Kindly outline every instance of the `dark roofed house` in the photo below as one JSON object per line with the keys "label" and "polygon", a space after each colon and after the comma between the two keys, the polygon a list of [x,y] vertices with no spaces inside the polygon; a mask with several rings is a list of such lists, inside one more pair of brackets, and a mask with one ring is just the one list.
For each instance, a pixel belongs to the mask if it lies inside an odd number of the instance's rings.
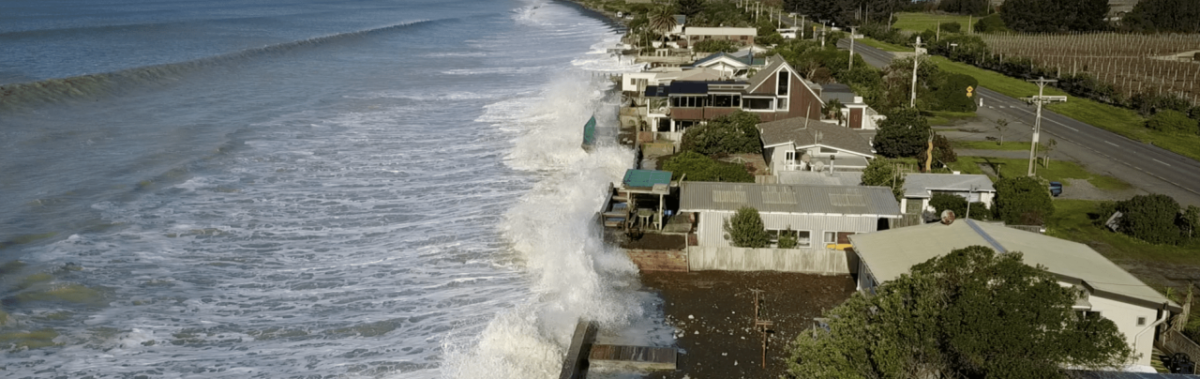
{"label": "dark roofed house", "polygon": [[874,153],[870,142],[853,130],[823,121],[799,117],[758,124],[764,149],[763,153],[771,172],[778,176],[789,171],[860,171],[866,168],[869,159],[874,159]]}
{"label": "dark roofed house", "polygon": [[901,217],[899,206],[890,190],[885,187],[785,185],[771,184],[696,182],[682,182],[679,208],[681,212],[690,212],[696,219],[696,232],[699,246],[718,247],[730,246],[723,223],[744,205],[758,210],[766,228],[776,238],[783,233],[793,233],[800,243],[799,248],[840,249],[847,247],[849,235],[887,229],[891,226],[888,220]]}

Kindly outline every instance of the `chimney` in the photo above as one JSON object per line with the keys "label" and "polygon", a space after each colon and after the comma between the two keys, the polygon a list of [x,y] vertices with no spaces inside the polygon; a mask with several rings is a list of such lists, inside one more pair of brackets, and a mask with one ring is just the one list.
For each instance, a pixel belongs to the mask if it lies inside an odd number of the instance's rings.
{"label": "chimney", "polygon": [[952,210],[946,209],[941,214],[941,223],[947,225],[951,225],[954,221],[956,217]]}

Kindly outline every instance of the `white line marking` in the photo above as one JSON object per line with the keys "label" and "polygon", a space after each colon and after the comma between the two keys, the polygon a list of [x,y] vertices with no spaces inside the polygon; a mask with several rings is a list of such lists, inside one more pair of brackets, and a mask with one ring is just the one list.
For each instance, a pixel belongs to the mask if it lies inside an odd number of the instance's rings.
{"label": "white line marking", "polygon": [[1153,158],[1151,159],[1157,162],[1167,166],[1170,167],[1171,165],[1162,161]]}
{"label": "white line marking", "polygon": [[1109,144],[1113,146],[1120,147],[1118,144],[1110,142],[1111,141],[1104,140],[1104,142]]}
{"label": "white line marking", "polygon": [[[1075,128],[1068,126],[1067,125],[1056,122],[1054,122],[1073,131],[1078,132],[1079,132],[1079,130]],[[1052,119],[1051,121],[1053,121]]]}

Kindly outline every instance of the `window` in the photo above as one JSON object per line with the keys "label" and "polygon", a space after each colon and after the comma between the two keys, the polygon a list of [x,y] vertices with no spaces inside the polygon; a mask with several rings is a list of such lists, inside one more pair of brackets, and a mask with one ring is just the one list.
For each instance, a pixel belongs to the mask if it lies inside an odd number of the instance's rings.
{"label": "window", "polygon": [[785,161],[795,161],[795,151],[786,151],[785,154]]}
{"label": "window", "polygon": [[835,232],[825,232],[824,235],[824,243],[828,244],[832,244],[836,243],[837,237],[837,233]]}
{"label": "window", "polygon": [[743,110],[753,110],[768,111],[773,109],[774,99],[752,98],[745,98],[743,102]]}
{"label": "window", "polygon": [[1137,320],[1137,326],[1145,326],[1146,324],[1146,318],[1144,317],[1138,317]]}
{"label": "window", "polygon": [[788,95],[788,87],[790,83],[790,73],[785,70],[783,70],[778,73],[777,78],[777,95],[783,96]]}
{"label": "window", "polygon": [[811,241],[811,231],[798,231],[798,240],[797,238],[798,243],[797,247],[811,247],[812,242]]}
{"label": "window", "polygon": [[777,100],[777,104],[776,108],[779,110],[786,110],[788,109],[788,105],[789,99],[787,98],[778,98]]}
{"label": "window", "polygon": [[711,95],[712,101],[712,106],[717,107],[735,107],[734,100],[735,96],[731,95],[724,95],[718,94],[716,95]]}

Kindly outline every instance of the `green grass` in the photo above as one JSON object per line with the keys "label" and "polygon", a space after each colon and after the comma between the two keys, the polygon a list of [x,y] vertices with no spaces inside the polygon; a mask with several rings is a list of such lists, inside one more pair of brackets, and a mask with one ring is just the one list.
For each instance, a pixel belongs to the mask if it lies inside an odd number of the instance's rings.
{"label": "green grass", "polygon": [[928,123],[932,126],[944,126],[951,125],[958,120],[973,119],[977,116],[975,112],[960,112],[938,111],[924,111],[921,113],[926,114]]}
{"label": "green grass", "polygon": [[990,150],[1017,151],[1026,151],[1030,149],[1030,142],[1015,142],[1007,141],[1002,144],[996,141],[953,141],[952,146],[957,149]]}
{"label": "green grass", "polygon": [[[1152,131],[1144,127],[1145,119],[1133,110],[1104,104],[1088,99],[1070,96],[1068,102],[1047,105],[1047,109],[1082,122],[1113,132],[1134,140],[1152,144],[1193,159],[1200,160],[1200,135],[1192,134],[1171,134]],[[976,78],[981,86],[1014,98],[1026,97],[1036,95],[1038,89],[1035,84],[962,63],[953,62],[944,57],[933,56],[929,58],[938,65],[941,71],[968,75]],[[1068,95],[1061,90],[1047,87],[1045,91],[1046,95]]]}
{"label": "green grass", "polygon": [[[1040,165],[1036,168],[1037,177],[1052,181],[1060,181],[1066,186],[1071,185],[1065,179],[1081,179],[1086,180],[1094,186],[1103,190],[1123,190],[1131,188],[1130,184],[1113,177],[1095,174],[1088,171],[1074,162],[1064,161],[1051,161],[1048,168]],[[990,166],[998,173],[1001,178],[1005,178],[1025,176],[1028,168],[1028,160],[984,157],[960,157],[957,162],[951,164],[950,169],[972,174],[983,174],[980,165]]]}
{"label": "green grass", "polygon": [[893,52],[913,52],[913,49],[908,47],[892,44],[868,38],[863,38],[854,40],[858,43],[873,47],[884,51]]}
{"label": "green grass", "polygon": [[[951,15],[943,15],[923,13],[899,13],[895,15],[897,19],[894,23],[892,27],[907,31],[920,32],[927,30],[937,30],[938,23],[943,23],[956,22],[960,24],[963,31],[967,30],[969,22],[969,16]],[[976,17],[975,21],[979,20]]]}
{"label": "green grass", "polygon": [[1200,267],[1200,254],[1197,254],[1196,246],[1154,245],[1093,225],[1088,213],[1095,211],[1098,201],[1055,199],[1054,204],[1055,210],[1053,215],[1047,219],[1047,235],[1087,244],[1110,260],[1121,261],[1162,262],[1160,263],[1192,265]]}

